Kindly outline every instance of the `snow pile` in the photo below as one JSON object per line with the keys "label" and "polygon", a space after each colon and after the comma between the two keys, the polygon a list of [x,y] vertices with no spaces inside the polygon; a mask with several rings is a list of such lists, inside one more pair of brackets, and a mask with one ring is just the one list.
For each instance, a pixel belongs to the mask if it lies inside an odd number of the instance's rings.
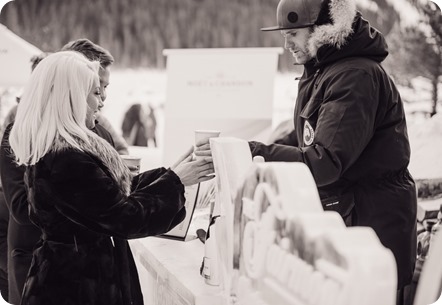
{"label": "snow pile", "polygon": [[409,168],[414,178],[419,179],[435,179],[442,178],[442,113],[439,113],[429,119],[417,120],[409,124],[409,133],[411,148],[411,160]]}

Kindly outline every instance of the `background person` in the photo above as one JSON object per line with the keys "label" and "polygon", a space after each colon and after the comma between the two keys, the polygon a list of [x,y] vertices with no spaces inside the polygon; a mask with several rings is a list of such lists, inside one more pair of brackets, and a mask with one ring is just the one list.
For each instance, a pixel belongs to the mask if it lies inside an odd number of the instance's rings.
{"label": "background person", "polygon": [[[14,220],[10,221],[10,211],[4,194],[2,185],[0,180],[0,289],[3,299],[8,302],[10,298],[9,295],[13,295],[12,300],[13,304],[19,304],[14,296],[16,294],[15,275],[14,271],[9,272],[8,269],[12,268],[13,262],[17,257],[11,258],[11,252],[7,249],[16,249],[14,242],[8,247],[10,237],[8,239],[9,232],[12,232],[15,237],[15,232],[14,228],[16,224]],[[2,137],[5,130],[15,119],[17,109],[17,105],[14,105],[9,111],[5,118],[0,134],[0,138]],[[33,71],[37,64],[49,54],[47,53],[42,53],[31,58],[31,71]],[[23,239],[27,240],[27,233],[23,236],[19,236],[19,244]],[[16,98],[18,104],[20,100],[20,96]],[[20,256],[21,254],[14,251],[13,253]],[[7,229],[11,226],[11,230]],[[30,262],[27,265],[29,268]],[[32,233],[30,237],[32,239]]]}
{"label": "background person", "polygon": [[280,0],[277,9],[277,26],[262,30],[280,30],[285,40],[285,48],[292,53],[296,64],[304,66],[304,72],[299,82],[298,93],[294,115],[294,130],[271,146],[256,142],[250,142],[251,154],[263,156],[266,161],[295,161],[305,163],[310,169],[315,179],[324,209],[338,211],[348,225],[370,226],[376,232],[384,246],[392,250],[396,260],[398,273],[398,303],[402,302],[402,289],[411,282],[416,254],[416,208],[417,202],[415,184],[407,168],[410,158],[410,150],[403,104],[395,84],[383,69],[381,63],[388,55],[387,44],[382,34],[371,26],[357,11],[353,0]]}
{"label": "background person", "polygon": [[132,255],[123,262],[118,244],[113,242],[112,237],[126,238],[138,238],[167,232],[181,221],[185,215],[184,200],[184,185],[190,185],[210,179],[205,176],[213,172],[213,165],[209,157],[199,161],[191,161],[192,154],[191,150],[170,169],[160,168],[145,172],[132,178],[130,172],[116,151],[105,141],[89,130],[95,126],[95,116],[101,104],[98,73],[99,63],[90,62],[77,52],[56,52],[43,60],[35,70],[23,94],[9,140],[18,164],[26,166],[25,183],[27,187],[30,207],[30,218],[42,231],[42,237],[34,251],[33,262],[29,271],[21,305],[33,304],[143,304],[142,297]]}
{"label": "background person", "polygon": [[122,126],[122,130],[123,136],[125,140],[129,145],[138,146],[148,146],[148,136],[147,138],[148,128],[146,119],[146,115],[141,105],[137,103],[130,106],[126,112],[123,119]]}
{"label": "background person", "polygon": [[[100,84],[101,96],[103,103],[107,97],[107,88],[110,83],[110,68],[114,61],[114,59],[110,52],[100,46],[85,38],[81,38],[67,43],[67,44],[60,49],[63,51],[76,51],[81,53],[86,56],[89,60],[100,61],[100,69],[99,73],[100,77]],[[97,116],[97,120],[111,135],[114,141],[116,150],[122,155],[130,154],[129,153],[127,144],[120,134],[116,132],[112,125],[100,111]]]}

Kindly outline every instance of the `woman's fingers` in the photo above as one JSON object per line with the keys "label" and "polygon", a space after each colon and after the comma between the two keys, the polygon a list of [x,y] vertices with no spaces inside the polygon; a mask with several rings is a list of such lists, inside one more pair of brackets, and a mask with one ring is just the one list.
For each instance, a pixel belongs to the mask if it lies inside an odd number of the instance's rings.
{"label": "woman's fingers", "polygon": [[210,148],[209,138],[206,138],[202,139],[196,142],[195,145],[196,147],[205,146]]}
{"label": "woman's fingers", "polygon": [[200,160],[194,161],[194,166],[195,174],[199,177],[209,176],[213,178],[214,176],[214,167],[211,156]]}
{"label": "woman's fingers", "polygon": [[212,179],[216,176],[212,175],[209,175],[211,176],[203,176],[198,179],[198,183],[201,182],[207,181]]}
{"label": "woman's fingers", "polygon": [[195,150],[194,153],[195,155],[200,157],[203,156],[211,156],[212,154],[210,150],[204,150],[198,151],[200,150]]}
{"label": "woman's fingers", "polygon": [[197,160],[195,161],[199,163],[199,165],[203,165],[204,164],[209,163],[213,164],[213,158],[211,157],[206,157],[208,156],[201,158],[200,158]]}
{"label": "woman's fingers", "polygon": [[198,169],[198,174],[201,175],[205,175],[214,173],[214,168],[213,164],[209,163],[208,164],[201,166]]}
{"label": "woman's fingers", "polygon": [[195,156],[201,157],[202,156],[211,156],[210,144],[205,144],[201,146],[196,146],[194,152]]}
{"label": "woman's fingers", "polygon": [[195,162],[195,166],[198,173],[200,174],[204,172],[207,174],[210,174],[214,172],[214,167],[213,160],[211,157],[207,157],[205,158],[204,158]]}
{"label": "woman's fingers", "polygon": [[180,178],[183,184],[186,186],[213,179],[214,175],[214,169],[213,158],[209,156],[200,157],[195,160],[192,159],[192,153],[187,158],[183,159],[175,168],[171,168]]}
{"label": "woman's fingers", "polygon": [[212,170],[207,170],[199,172],[199,176],[215,176],[214,173],[214,171]]}
{"label": "woman's fingers", "polygon": [[199,145],[195,145],[195,150],[210,150],[210,144],[206,143],[208,144]]}

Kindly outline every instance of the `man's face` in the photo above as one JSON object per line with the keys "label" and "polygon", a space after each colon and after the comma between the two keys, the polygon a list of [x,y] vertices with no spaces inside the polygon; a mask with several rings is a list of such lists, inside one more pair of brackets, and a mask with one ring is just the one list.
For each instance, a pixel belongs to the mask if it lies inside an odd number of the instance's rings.
{"label": "man's face", "polygon": [[110,74],[110,68],[108,65],[107,67],[103,69],[104,68],[100,67],[99,72],[100,85],[101,97],[102,101],[104,102],[107,96],[107,94],[106,89],[109,84]]}
{"label": "man's face", "polygon": [[299,29],[294,29],[282,30],[281,33],[285,40],[284,48],[291,52],[294,58],[295,58],[296,64],[302,65],[312,59],[312,56],[308,54],[307,43],[309,38],[311,34],[311,28],[303,28]]}

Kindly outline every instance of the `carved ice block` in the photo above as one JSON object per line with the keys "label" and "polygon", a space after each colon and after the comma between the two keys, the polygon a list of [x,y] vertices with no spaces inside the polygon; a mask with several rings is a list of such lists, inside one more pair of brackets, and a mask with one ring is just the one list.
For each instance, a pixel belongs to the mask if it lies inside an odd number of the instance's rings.
{"label": "carved ice block", "polygon": [[[236,305],[248,305],[254,302],[261,304],[302,305],[328,304],[343,305],[366,305],[373,304],[394,305],[396,293],[396,265],[391,251],[383,247],[372,228],[347,228],[337,212],[323,210],[313,178],[307,167],[300,163],[282,163],[267,162],[253,165],[235,198],[235,238],[233,262],[234,270],[232,293],[237,299]],[[247,283],[247,295],[237,290],[244,286],[235,283]]]}

